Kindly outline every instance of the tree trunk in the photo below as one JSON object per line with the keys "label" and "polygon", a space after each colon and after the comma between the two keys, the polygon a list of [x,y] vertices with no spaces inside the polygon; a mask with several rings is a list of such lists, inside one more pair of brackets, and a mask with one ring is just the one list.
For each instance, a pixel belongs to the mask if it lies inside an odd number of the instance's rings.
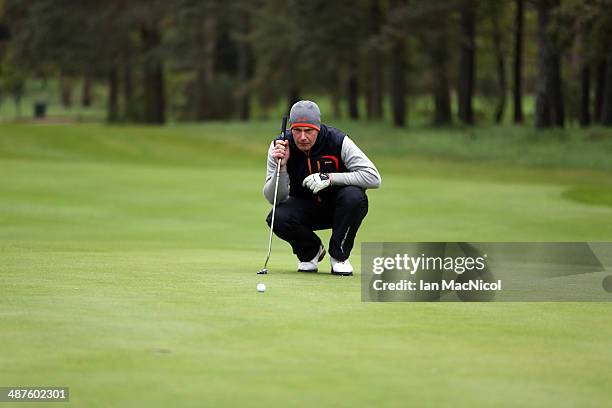
{"label": "tree trunk", "polygon": [[590,112],[590,69],[588,64],[583,64],[581,71],[581,90],[580,111],[579,123],[583,127],[589,126],[591,121]]}
{"label": "tree trunk", "polygon": [[110,70],[108,78],[109,89],[108,96],[108,102],[107,121],[112,123],[113,122],[117,122],[119,118],[119,106],[118,102],[119,84],[119,79],[118,68],[114,65]]}
{"label": "tree trunk", "polygon": [[193,91],[194,91],[195,113],[194,111],[195,120],[199,121],[203,121],[207,119],[207,100],[206,96],[207,84],[207,75],[204,67],[199,63],[196,70],[196,76]]}
{"label": "tree trunk", "polygon": [[86,72],[83,78],[82,94],[81,103],[82,107],[90,107],[92,103],[92,75],[90,72]]}
{"label": "tree trunk", "polygon": [[605,83],[602,108],[601,121],[604,126],[612,126],[612,48],[609,52],[606,65]]}
{"label": "tree trunk", "polygon": [[522,93],[522,75],[523,53],[523,35],[524,13],[524,0],[516,0],[515,34],[515,50],[513,72],[514,83],[513,86],[514,112],[514,122],[518,124],[523,122]]}
{"label": "tree trunk", "polygon": [[161,61],[156,64],[154,68],[152,77],[151,82],[153,86],[154,104],[152,104],[154,114],[151,117],[153,123],[161,124],[165,123],[165,94],[164,77],[163,66]]}
{"label": "tree trunk", "polygon": [[459,67],[458,86],[458,115],[461,121],[466,124],[473,124],[474,120],[473,115],[473,95],[475,72],[475,5],[469,0],[463,0],[460,11],[461,29],[460,63]]}
{"label": "tree trunk", "polygon": [[240,97],[238,105],[239,111],[239,117],[241,121],[248,121],[250,118],[250,96],[247,92]]}
{"label": "tree trunk", "polygon": [[[249,44],[245,41],[241,41],[238,45],[238,62],[237,60],[238,70],[239,90],[237,100],[239,115],[240,120],[245,121],[249,120],[250,116],[250,94],[248,85],[248,81],[251,75],[251,53],[249,48]],[[248,35],[250,28],[250,23],[249,14],[246,12],[242,12],[240,19],[242,23],[242,35]]]}
{"label": "tree trunk", "polygon": [[447,66],[448,62],[447,35],[444,33],[438,33],[436,40],[431,50],[432,56],[433,90],[434,103],[435,107],[434,120],[434,125],[445,125],[451,123],[451,106],[449,85],[448,72]]}
{"label": "tree trunk", "polygon": [[597,63],[596,72],[595,95],[593,118],[594,117],[594,122],[601,123],[602,119],[602,111],[604,95],[604,91],[606,74],[606,61],[604,57]]}
{"label": "tree trunk", "polygon": [[394,38],[393,43],[391,57],[391,76],[390,81],[391,85],[390,89],[393,120],[393,124],[398,127],[404,127],[406,122],[405,84],[404,42],[403,38]]}
{"label": "tree trunk", "polygon": [[552,126],[563,126],[564,122],[563,97],[562,97],[560,73],[560,55],[553,47],[547,33],[551,9],[559,4],[558,0],[547,1],[543,0],[536,3],[538,14],[538,69],[536,103],[536,109],[535,126],[538,128],[544,128]]}
{"label": "tree trunk", "polygon": [[242,80],[241,78],[241,83],[237,102],[238,108],[239,119],[242,121],[248,121],[250,118],[250,93],[248,89],[248,85],[246,83],[246,79]]}
{"label": "tree trunk", "polygon": [[579,123],[581,127],[586,127],[590,125],[591,121],[590,105],[591,81],[591,74],[590,63],[588,53],[591,30],[591,24],[584,26],[582,30],[579,33],[579,37],[576,43],[580,44],[579,53],[577,56],[578,62],[580,65],[580,95],[579,118]]}
{"label": "tree trunk", "polygon": [[548,10],[541,4],[537,2],[538,12],[538,30],[537,34],[538,40],[538,71],[536,91],[535,124],[536,128],[545,128],[551,126],[550,115],[551,108],[550,103],[549,86],[550,66],[549,68],[550,61],[548,47],[548,41],[546,37],[546,30],[548,22]]}
{"label": "tree trunk", "polygon": [[561,76],[561,55],[555,51],[551,60],[551,82],[550,86],[551,104],[552,108],[551,113],[552,114],[551,121],[556,126],[563,127],[565,122],[564,101]]}
{"label": "tree trunk", "polygon": [[63,107],[68,108],[72,108],[72,96],[73,84],[71,78],[64,74],[60,74],[60,96],[61,102]]}
{"label": "tree trunk", "polygon": [[215,49],[217,38],[217,23],[216,18],[212,15],[208,15],[196,25],[193,41],[196,47],[199,51],[196,56],[195,65],[196,77],[193,86],[193,98],[194,104],[193,109],[193,114],[196,120],[201,121],[208,119],[212,116],[212,109],[210,105],[215,102],[210,100],[208,93],[209,87],[214,79],[214,69],[216,56]]}
{"label": "tree trunk", "polygon": [[505,108],[506,98],[506,90],[507,86],[506,82],[505,59],[502,47],[502,35],[500,27],[499,15],[496,11],[493,17],[493,30],[492,37],[493,45],[496,61],[497,73],[499,89],[499,97],[497,107],[496,106],[495,119],[496,123],[502,123]]}
{"label": "tree trunk", "polygon": [[137,120],[137,110],[134,102],[133,93],[133,77],[131,61],[129,57],[126,57],[123,67],[123,99],[124,103],[123,110],[123,116],[124,120],[131,121]]}
{"label": "tree trunk", "polygon": [[25,81],[18,79],[10,89],[13,99],[15,107],[16,118],[21,118],[22,109],[21,108],[22,97],[23,97],[25,86]]}
{"label": "tree trunk", "polygon": [[[383,115],[383,55],[378,47],[374,47],[369,56],[370,57],[366,63],[367,70],[366,89],[365,95],[366,97],[366,109],[368,119],[382,119]],[[382,23],[382,15],[381,4],[379,0],[370,0],[370,12],[368,20],[369,24],[369,35],[375,39],[380,36]]]}
{"label": "tree trunk", "polygon": [[381,63],[382,55],[378,52],[376,52],[368,63],[368,72],[366,84],[367,86],[365,95],[366,97],[366,111],[368,119],[373,120],[382,119],[383,115],[382,78],[382,67]]}
{"label": "tree trunk", "polygon": [[161,124],[165,123],[165,98],[164,79],[163,64],[161,58],[156,55],[161,39],[159,30],[155,27],[142,27],[141,34],[145,54],[144,61],[144,123]]}
{"label": "tree trunk", "polygon": [[[334,118],[339,119],[342,117],[341,101],[342,93],[342,79],[341,70],[335,68],[334,74],[336,81],[331,87],[331,91],[330,96],[332,108],[333,116]],[[337,67],[339,65],[332,65]]]}
{"label": "tree trunk", "polygon": [[14,96],[13,98],[15,107],[16,117],[18,119],[20,119],[22,115],[21,102],[21,96]]}
{"label": "tree trunk", "polygon": [[348,94],[347,92],[348,99],[349,117],[355,120],[359,119],[358,100],[358,82],[357,75],[353,67],[349,67],[348,88]]}

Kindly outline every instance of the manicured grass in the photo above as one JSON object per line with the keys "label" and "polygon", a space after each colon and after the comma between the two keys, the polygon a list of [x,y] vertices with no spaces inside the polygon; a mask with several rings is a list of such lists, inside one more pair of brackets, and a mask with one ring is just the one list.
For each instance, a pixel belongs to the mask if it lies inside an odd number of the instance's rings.
{"label": "manicured grass", "polygon": [[[0,125],[0,274],[3,291],[0,297],[0,385],[69,385],[72,406],[356,406],[604,406],[609,403],[612,355],[612,312],[608,303],[377,304],[360,302],[360,279],[330,277],[326,260],[319,275],[297,275],[289,246],[276,239],[267,277],[257,277],[267,250],[267,231],[264,219],[269,207],[261,195],[267,144],[279,124],[259,122],[243,124],[180,125],[164,127]],[[581,130],[533,141],[530,131],[519,128],[477,128],[473,131],[416,129],[403,133],[380,125],[342,123],[381,169],[383,188],[369,192],[370,210],[357,241],[612,241],[612,211],[607,192],[612,184],[607,137],[592,140]],[[254,291],[259,280],[269,285],[264,295]],[[353,263],[359,269],[359,246],[355,247]]]}

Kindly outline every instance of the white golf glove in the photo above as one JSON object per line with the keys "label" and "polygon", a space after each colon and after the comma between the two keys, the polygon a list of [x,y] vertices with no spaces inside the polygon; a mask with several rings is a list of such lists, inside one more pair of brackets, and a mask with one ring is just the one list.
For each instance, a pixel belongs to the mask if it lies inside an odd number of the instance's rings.
{"label": "white golf glove", "polygon": [[331,185],[331,181],[329,175],[325,173],[316,173],[308,176],[303,181],[302,185],[308,188],[315,194]]}

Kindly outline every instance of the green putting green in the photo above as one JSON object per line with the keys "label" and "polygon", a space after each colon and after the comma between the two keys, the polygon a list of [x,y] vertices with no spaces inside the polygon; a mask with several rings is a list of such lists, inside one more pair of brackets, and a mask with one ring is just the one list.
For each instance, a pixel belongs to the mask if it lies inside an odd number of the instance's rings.
{"label": "green putting green", "polygon": [[[441,406],[604,406],[609,404],[612,375],[612,310],[609,303],[382,304],[361,302],[359,274],[351,278],[331,277],[327,257],[319,274],[297,274],[289,246],[275,238],[268,276],[256,276],[266,257],[268,230],[264,220],[269,207],[262,194],[267,145],[278,127],[277,123],[173,125],[164,128],[92,125],[0,125],[0,386],[69,386],[72,406],[95,407],[122,406]],[[369,191],[370,211],[362,227],[352,260],[359,272],[359,241],[612,241],[612,208],[608,200],[611,181],[606,165],[582,170],[578,158],[573,168],[559,169],[567,147],[555,149],[558,166],[533,153],[532,166],[511,167],[512,157],[494,153],[481,164],[440,158],[426,137],[436,137],[435,130],[413,131],[393,150],[367,125],[362,140],[356,131],[354,137],[379,167],[383,180],[382,189]],[[256,293],[256,283],[265,281],[267,292]],[[450,135],[439,137],[448,145]]]}

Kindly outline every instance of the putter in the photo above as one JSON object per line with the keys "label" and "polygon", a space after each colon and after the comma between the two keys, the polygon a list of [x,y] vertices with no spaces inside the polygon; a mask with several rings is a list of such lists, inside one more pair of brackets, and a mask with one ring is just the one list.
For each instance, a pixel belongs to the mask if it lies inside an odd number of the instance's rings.
{"label": "putter", "polygon": [[[267,256],[265,262],[264,267],[256,274],[268,274],[267,265],[270,257],[271,251],[273,232],[273,228],[275,217],[275,212],[277,197],[279,178],[280,174],[281,160],[283,159],[279,159],[277,163],[276,172],[276,181],[275,186],[273,203],[272,210],[272,214],[270,226],[269,240]],[[285,140],[285,133],[287,122],[287,117],[283,115],[281,130],[281,140]]]}

